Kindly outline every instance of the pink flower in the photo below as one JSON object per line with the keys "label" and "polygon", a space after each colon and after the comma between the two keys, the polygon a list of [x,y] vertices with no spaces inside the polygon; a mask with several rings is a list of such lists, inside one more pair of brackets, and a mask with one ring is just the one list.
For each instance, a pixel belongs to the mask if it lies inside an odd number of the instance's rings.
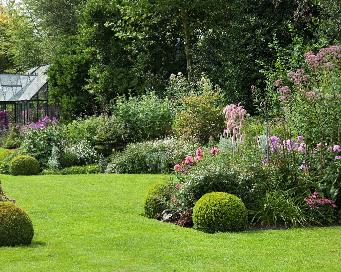
{"label": "pink flower", "polygon": [[176,187],[177,190],[181,190],[183,188],[183,184],[179,183],[177,183],[175,187]]}
{"label": "pink flower", "polygon": [[218,155],[220,151],[218,147],[212,147],[210,152],[212,155],[213,156],[217,155],[217,153]]}
{"label": "pink flower", "polygon": [[301,153],[305,153],[306,148],[306,144],[305,143],[301,143],[297,149],[297,151]]}
{"label": "pink flower", "polygon": [[341,146],[339,145],[334,145],[332,149],[332,150],[334,153],[341,152]]}
{"label": "pink flower", "polygon": [[290,94],[291,92],[290,88],[287,86],[283,86],[278,89],[279,92],[282,96]]}
{"label": "pink flower", "polygon": [[299,85],[303,83],[303,82],[307,82],[309,78],[305,73],[304,69],[297,69],[296,71],[292,71],[288,73],[288,75],[290,78],[294,83],[294,84]]}
{"label": "pink flower", "polygon": [[200,146],[196,151],[196,157],[203,157],[203,150]]}
{"label": "pink flower", "polygon": [[305,92],[305,94],[304,94],[306,98],[308,98],[310,100],[315,100],[317,96],[317,93],[313,91],[307,91],[309,92]]}
{"label": "pink flower", "polygon": [[175,172],[181,172],[183,170],[182,165],[178,164],[177,163],[174,167]]}
{"label": "pink flower", "polygon": [[276,87],[280,87],[282,84],[282,80],[278,79],[274,82],[274,83]]}
{"label": "pink flower", "polygon": [[341,158],[341,156],[335,156],[334,160],[340,160]]}
{"label": "pink flower", "polygon": [[288,152],[289,152],[293,151],[297,149],[297,146],[295,142],[294,142],[290,139],[283,141],[283,144],[286,148]]}
{"label": "pink flower", "polygon": [[194,159],[193,156],[186,156],[185,160],[184,161],[185,164],[190,165],[188,164],[193,164],[194,163]]}

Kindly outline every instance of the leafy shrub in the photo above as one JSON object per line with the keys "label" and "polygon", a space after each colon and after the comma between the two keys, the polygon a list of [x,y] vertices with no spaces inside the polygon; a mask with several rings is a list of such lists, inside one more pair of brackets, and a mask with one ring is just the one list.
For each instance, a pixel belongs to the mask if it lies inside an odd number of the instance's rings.
{"label": "leafy shrub", "polygon": [[102,116],[101,122],[99,122],[96,133],[95,137],[96,143],[95,148],[98,153],[106,157],[111,155],[113,149],[118,150],[122,150],[125,146],[127,142],[127,132],[125,129],[125,125],[123,121],[115,116]]}
{"label": "leafy shrub", "polygon": [[21,209],[11,202],[0,202],[0,246],[6,246],[27,245],[31,244],[32,239],[34,235],[33,225],[30,219],[26,213]]}
{"label": "leafy shrub", "polygon": [[335,215],[335,210],[337,207],[334,201],[325,197],[321,196],[315,191],[311,195],[306,198],[305,199],[306,203],[309,207],[308,211],[309,217],[310,220],[312,224],[323,225],[330,225],[334,223],[336,218]]}
{"label": "leafy shrub", "polygon": [[286,125],[291,133],[295,135],[304,135],[308,144],[329,143],[327,144],[338,143],[341,141],[340,129],[341,125],[341,107],[339,102],[340,96],[339,88],[341,87],[339,78],[341,66],[340,57],[341,45],[335,45],[320,49],[315,55],[313,52],[307,52],[304,56],[295,56],[306,60],[298,67],[290,67],[291,70],[285,71],[278,75],[276,80],[269,80],[269,84],[274,91],[269,92],[269,99],[279,106]]}
{"label": "leafy shrub", "polygon": [[104,127],[102,126],[103,120],[106,118],[103,116],[93,116],[82,119],[75,120],[65,126],[64,130],[65,136],[68,141],[69,144],[77,143],[80,141],[86,140],[86,141],[90,142],[92,146],[96,146],[96,139],[95,137],[97,133],[98,127]]}
{"label": "leafy shrub", "polygon": [[75,166],[67,167],[63,169],[45,169],[42,173],[42,174],[47,175],[71,175],[90,174],[97,174],[102,172],[100,165],[92,164],[91,165],[79,166]]}
{"label": "leafy shrub", "polygon": [[73,166],[77,166],[79,164],[79,160],[78,159],[77,154],[71,152],[65,151],[60,154],[60,156],[59,160],[61,168],[64,168]]}
{"label": "leafy shrub", "polygon": [[61,150],[65,140],[62,128],[55,124],[53,124],[43,128],[37,129],[29,128],[24,135],[24,138],[21,146],[24,151],[38,160],[42,166],[46,165],[52,153],[52,150],[54,146],[59,148]]}
{"label": "leafy shrub", "polygon": [[39,173],[40,171],[40,166],[38,160],[31,156],[23,155],[19,155],[11,160],[10,165],[10,173],[13,175],[35,175]]}
{"label": "leafy shrub", "polygon": [[172,193],[174,190],[174,184],[170,183],[158,183],[151,186],[148,191],[146,198],[145,197],[144,210],[145,215],[149,218],[155,218],[159,215],[170,206],[169,204],[171,197]]}
{"label": "leafy shrub", "polygon": [[3,148],[10,149],[15,149],[20,147],[22,139],[22,135],[21,135],[19,127],[15,126],[13,126],[9,131],[5,137],[3,139]]}
{"label": "leafy shrub", "polygon": [[182,136],[187,138],[192,137],[196,138],[200,143],[208,143],[210,136],[218,140],[224,128],[224,120],[222,112],[222,100],[219,89],[215,89],[209,81],[204,81],[202,88],[203,88],[202,93],[189,95],[180,99],[180,106],[176,113],[175,119],[173,125],[173,130],[178,136]]}
{"label": "leafy shrub", "polygon": [[114,153],[112,161],[109,165],[106,172],[111,173],[168,173],[172,171],[174,164],[185,156],[193,152],[196,148],[195,144],[188,141],[175,139],[176,138],[168,138],[170,139],[151,141],[142,143],[130,144],[127,147],[122,153]]}
{"label": "leafy shrub", "polygon": [[273,191],[266,194],[265,198],[263,199],[263,203],[259,211],[253,219],[253,222],[262,226],[283,226],[287,227],[292,226],[305,226],[308,222],[303,205],[301,198],[293,197],[287,192],[283,191]]}
{"label": "leafy shrub", "polygon": [[[62,155],[63,159],[62,159],[64,164],[67,163],[71,163],[73,159],[77,160],[72,162],[77,164],[73,164],[75,165],[83,165],[95,163],[98,159],[98,155],[94,148],[89,141],[85,140],[82,140],[77,143],[72,144],[64,148],[64,154],[67,154],[68,158]],[[67,159],[70,161],[65,161],[65,159]]]}
{"label": "leafy shrub", "polygon": [[235,231],[239,231],[245,229],[247,222],[247,210],[243,202],[237,197],[233,195],[221,192],[213,192],[204,195],[198,200],[193,209],[193,213],[192,218],[193,218],[194,228],[206,232],[211,233],[218,232]]}
{"label": "leafy shrub", "polygon": [[180,190],[177,191],[177,200],[178,204],[181,209],[188,209],[192,208],[197,200],[201,198],[204,194],[216,191],[224,192],[234,194],[241,198],[249,210],[257,210],[260,198],[265,195],[265,192],[270,185],[269,172],[260,165],[255,164],[250,157],[250,161],[238,161],[237,157],[231,154],[223,152],[215,156],[207,156],[195,166],[192,167],[188,173],[177,175],[182,185]]}
{"label": "leafy shrub", "polygon": [[131,97],[127,100],[123,99],[118,100],[113,110],[115,117],[124,125],[124,129],[126,132],[127,142],[139,142],[147,140],[151,140],[165,136],[170,133],[173,119],[173,114],[170,102],[167,99],[163,100],[158,98],[154,93],[150,93],[150,94],[139,97],[140,98]]}
{"label": "leafy shrub", "polygon": [[61,170],[61,174],[63,175],[82,174],[96,174],[101,172],[101,170],[99,166],[95,164],[90,164],[92,165],[80,166],[74,166],[65,168]]}
{"label": "leafy shrub", "polygon": [[94,116],[86,118],[87,119],[76,120],[68,124],[65,128],[65,134],[69,144],[75,144],[81,141],[85,141],[89,142],[91,146],[96,147],[96,149],[105,155],[110,155],[113,148],[117,149],[121,149],[126,143],[126,132],[124,129],[124,122],[114,116],[108,116],[102,115],[100,116]]}
{"label": "leafy shrub", "polygon": [[12,159],[18,155],[19,155],[20,151],[12,149],[5,149],[4,151],[0,152],[0,173],[3,174],[9,174],[10,163]]}

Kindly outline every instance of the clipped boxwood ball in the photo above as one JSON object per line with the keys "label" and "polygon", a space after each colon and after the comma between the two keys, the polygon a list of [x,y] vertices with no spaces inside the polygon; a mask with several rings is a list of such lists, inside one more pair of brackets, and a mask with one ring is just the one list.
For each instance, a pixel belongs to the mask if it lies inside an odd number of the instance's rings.
{"label": "clipped boxwood ball", "polygon": [[39,173],[40,171],[40,166],[38,160],[31,156],[25,155],[19,155],[11,160],[10,165],[10,173],[13,175],[35,175]]}
{"label": "clipped boxwood ball", "polygon": [[201,197],[196,203],[193,209],[193,213],[192,218],[193,218],[194,228],[206,232],[211,233],[218,232],[235,231],[239,231],[245,229],[247,221],[247,210],[244,204],[241,199],[234,195],[226,193],[220,192],[215,192],[211,193],[208,193]]}
{"label": "clipped boxwood ball", "polygon": [[0,202],[0,246],[6,246],[27,245],[31,244],[32,239],[34,234],[33,226],[31,221],[27,214],[21,209],[11,202]]}
{"label": "clipped boxwood ball", "polygon": [[174,184],[170,183],[159,183],[152,185],[149,189],[147,195],[145,199],[144,209],[145,215],[149,218],[155,218],[160,214],[166,209],[168,208],[167,202],[168,202],[171,196],[171,194],[174,190]]}

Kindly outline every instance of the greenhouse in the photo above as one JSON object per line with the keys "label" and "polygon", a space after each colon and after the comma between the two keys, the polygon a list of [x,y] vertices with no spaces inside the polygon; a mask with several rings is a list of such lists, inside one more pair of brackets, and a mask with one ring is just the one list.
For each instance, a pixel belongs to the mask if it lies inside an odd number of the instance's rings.
{"label": "greenhouse", "polygon": [[49,108],[48,101],[48,89],[47,74],[48,66],[42,66],[31,69],[24,74],[0,74],[0,111],[1,109],[0,120],[1,126],[5,126],[9,123],[26,124],[34,122],[47,115],[51,115],[52,109]]}

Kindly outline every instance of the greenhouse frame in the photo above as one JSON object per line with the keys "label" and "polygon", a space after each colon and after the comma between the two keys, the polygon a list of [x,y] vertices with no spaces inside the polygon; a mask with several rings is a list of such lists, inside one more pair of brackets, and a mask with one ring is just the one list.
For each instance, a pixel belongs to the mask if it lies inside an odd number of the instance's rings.
{"label": "greenhouse frame", "polygon": [[0,120],[1,123],[27,124],[34,122],[46,116],[55,116],[55,109],[49,107],[48,94],[48,81],[47,72],[49,65],[31,69],[24,74],[0,74],[0,111],[7,114],[1,114],[2,118],[7,118],[7,120]]}

